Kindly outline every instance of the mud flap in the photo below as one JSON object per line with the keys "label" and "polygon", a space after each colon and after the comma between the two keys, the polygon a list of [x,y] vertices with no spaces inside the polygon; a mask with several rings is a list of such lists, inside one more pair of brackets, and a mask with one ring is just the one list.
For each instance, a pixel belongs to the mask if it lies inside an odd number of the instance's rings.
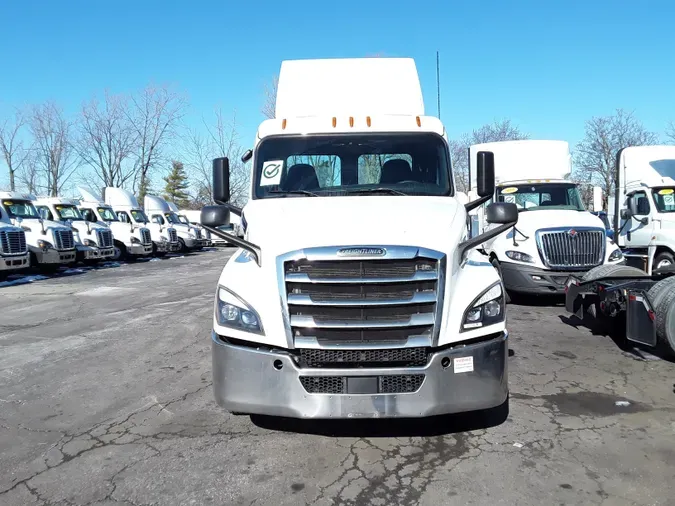
{"label": "mud flap", "polygon": [[582,319],[584,315],[586,306],[587,306],[584,293],[582,293],[582,289],[580,281],[575,276],[570,276],[566,282],[565,287],[565,303],[566,311],[575,315],[577,318]]}
{"label": "mud flap", "polygon": [[644,291],[640,290],[629,290],[627,308],[626,331],[626,338],[630,341],[647,345],[652,347],[656,346],[657,341],[655,321],[655,313]]}

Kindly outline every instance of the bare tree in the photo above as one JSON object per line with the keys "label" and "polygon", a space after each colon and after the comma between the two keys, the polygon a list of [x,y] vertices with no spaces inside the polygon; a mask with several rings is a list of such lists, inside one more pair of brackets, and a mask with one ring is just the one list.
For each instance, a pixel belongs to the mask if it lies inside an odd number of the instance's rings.
{"label": "bare tree", "polygon": [[16,174],[20,169],[24,163],[29,153],[29,149],[25,148],[24,143],[20,136],[21,131],[26,123],[26,118],[18,108],[15,112],[13,122],[8,119],[0,125],[0,152],[8,168],[9,176],[10,190],[14,192],[16,188],[15,179]]}
{"label": "bare tree", "polygon": [[624,147],[655,144],[658,139],[656,134],[646,130],[640,121],[634,117],[633,113],[618,108],[613,116],[594,117],[586,122],[584,138],[577,144],[574,157],[575,163],[574,178],[585,183],[599,184],[604,190],[603,206],[606,206],[607,197],[613,193],[616,183],[616,177],[615,162],[618,151]]}
{"label": "bare tree", "polygon": [[272,81],[271,85],[266,85],[264,89],[264,100],[263,105],[261,111],[264,116],[269,119],[275,118],[276,99],[278,86],[278,76],[275,76]]}
{"label": "bare tree", "polygon": [[29,123],[30,130],[34,140],[35,169],[44,181],[46,193],[51,196],[58,196],[75,172],[80,162],[73,145],[73,124],[64,117],[62,110],[53,103],[49,102],[38,106],[34,107]]}
{"label": "bare tree", "polygon": [[34,151],[29,151],[21,167],[17,173],[19,182],[26,190],[29,194],[36,194],[40,185],[39,169],[38,164],[38,154]]}
{"label": "bare tree", "polygon": [[134,189],[138,190],[138,197],[142,201],[149,186],[149,181],[151,170],[160,163],[162,150],[168,141],[174,137],[179,123],[185,111],[186,103],[185,98],[165,87],[148,86],[137,96],[132,97],[132,106],[127,116],[137,139],[136,146],[134,178]]}
{"label": "bare tree", "polygon": [[455,177],[458,190],[466,192],[470,189],[469,167],[468,150],[471,145],[489,142],[497,142],[513,140],[522,140],[530,138],[529,134],[522,132],[519,127],[515,125],[508,119],[496,120],[490,124],[486,124],[474,130],[470,133],[461,135],[458,140],[451,140],[449,144]]}
{"label": "bare tree", "polygon": [[675,143],[675,122],[670,121],[666,130],[666,137],[670,142]]}
{"label": "bare tree", "polygon": [[202,135],[195,129],[188,128],[184,137],[184,142],[182,158],[185,160],[185,164],[190,173],[193,184],[193,202],[198,208],[213,203],[212,178],[212,163],[213,153],[212,144],[209,137]]}
{"label": "bare tree", "polygon": [[97,182],[103,186],[122,187],[134,177],[134,166],[131,158],[134,153],[139,136],[133,124],[129,120],[127,97],[111,95],[106,91],[103,104],[94,99],[82,107],[81,115],[80,136],[78,147],[78,151],[83,161],[93,167]]}

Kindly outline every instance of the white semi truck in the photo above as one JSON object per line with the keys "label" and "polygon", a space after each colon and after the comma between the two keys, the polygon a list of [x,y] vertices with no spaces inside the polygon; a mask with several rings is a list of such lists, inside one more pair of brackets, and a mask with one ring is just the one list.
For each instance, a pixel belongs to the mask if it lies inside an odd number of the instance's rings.
{"label": "white semi truck", "polygon": [[[180,223],[194,228],[200,231],[200,234],[203,239],[203,246],[208,247],[212,246],[212,240],[210,232],[203,227],[199,221],[201,213],[201,210],[180,210],[176,204],[171,202],[168,202],[169,207],[176,216]],[[195,221],[190,221],[189,216],[193,217]]]}
{"label": "white semi truck", "polygon": [[[482,242],[514,225],[519,216],[513,204],[493,203],[486,212],[486,219],[499,227],[469,240],[465,224],[468,210],[494,195],[493,159],[490,152],[477,153],[478,200],[464,205],[458,200],[445,127],[438,118],[426,116],[415,61],[406,57],[283,61],[276,100],[276,117],[260,123],[252,153],[250,198],[242,210],[229,203],[229,159],[214,159],[214,200],[221,205],[203,207],[201,221],[212,233],[239,247],[222,270],[215,296],[212,339],[214,393],[218,404],[235,413],[255,413],[303,418],[418,417],[508,406],[507,356],[508,340],[502,282],[486,256],[475,250]],[[231,213],[247,217],[244,240],[217,229],[229,223]]]}
{"label": "white semi truck", "polygon": [[171,227],[176,230],[179,249],[182,253],[193,250],[202,250],[206,242],[202,236],[201,231],[197,228],[190,225],[183,224],[176,213],[172,210],[167,201],[158,196],[150,195],[146,195],[144,199],[144,210],[151,222],[160,226],[166,226]]}
{"label": "white semi truck", "polygon": [[25,233],[20,227],[13,226],[7,213],[0,207],[0,279],[12,273],[28,268],[30,264],[30,260]]}
{"label": "white semi truck", "polygon": [[518,293],[541,294],[563,294],[568,275],[581,274],[599,265],[624,262],[621,250],[606,235],[606,229],[601,219],[585,209],[577,185],[568,179],[572,169],[568,142],[555,140],[521,140],[486,143],[471,146],[469,150],[471,185],[475,190],[475,156],[478,151],[490,151],[494,153],[496,172],[496,186],[493,198],[475,211],[477,234],[495,228],[485,221],[486,206],[491,202],[510,202],[518,206],[519,218],[517,226],[484,243],[482,247],[502,279],[507,293]]}
{"label": "white semi truck", "polygon": [[[191,224],[197,224],[201,227],[201,210],[184,210],[180,211]],[[213,246],[228,246],[229,244],[225,239],[212,235],[205,227],[203,231],[209,235],[210,243]],[[231,222],[228,224],[218,228],[228,234],[237,236],[243,238],[243,234],[240,234],[237,228]]]}
{"label": "white semi truck", "polygon": [[113,234],[113,247],[114,251],[112,259],[117,260],[130,259],[149,256],[153,252],[150,230],[142,226],[137,226],[128,222],[124,223],[119,220],[112,207],[106,204],[101,197],[88,188],[78,187],[81,197],[78,208],[85,220],[92,223],[108,226]]}
{"label": "white semi truck", "polygon": [[33,201],[36,208],[44,219],[55,221],[72,228],[76,245],[76,261],[95,264],[103,260],[110,259],[115,256],[113,233],[107,225],[92,223],[84,219],[77,206],[78,202],[72,199],[57,197],[44,197]]}
{"label": "white semi truck", "polygon": [[56,270],[61,266],[72,264],[76,261],[75,241],[72,229],[53,221],[43,219],[38,212],[32,202],[35,196],[16,192],[0,192],[0,211],[16,226],[24,230],[30,257],[30,265],[44,270]]}
{"label": "white semi truck", "polygon": [[146,215],[139,205],[136,197],[125,189],[112,187],[106,187],[104,196],[106,204],[110,205],[116,213],[117,217],[121,222],[130,224],[133,227],[140,227],[150,231],[150,237],[143,236],[143,244],[146,245],[151,242],[153,254],[158,257],[162,257],[172,251],[178,251],[180,246],[176,229],[170,226],[150,222]]}

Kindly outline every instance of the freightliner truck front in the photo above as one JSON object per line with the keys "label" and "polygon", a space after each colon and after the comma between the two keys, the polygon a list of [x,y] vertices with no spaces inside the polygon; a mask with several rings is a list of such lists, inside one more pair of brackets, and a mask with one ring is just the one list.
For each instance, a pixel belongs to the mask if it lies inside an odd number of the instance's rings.
{"label": "freightliner truck front", "polygon": [[[249,200],[242,210],[229,204],[229,162],[226,158],[214,159],[214,200],[221,205],[204,207],[201,221],[211,233],[239,247],[224,267],[216,288],[212,338],[214,391],[217,402],[229,412],[307,418],[415,417],[508,407],[507,355],[508,347],[503,286],[488,258],[475,249],[484,241],[514,226],[519,214],[511,203],[493,203],[486,212],[487,220],[499,226],[469,240],[466,226],[467,212],[491,198],[494,190],[494,159],[491,152],[477,152],[477,200],[466,203],[455,187],[445,128],[438,118],[424,115],[422,92],[413,59],[368,58],[286,61],[281,65],[275,117],[260,124],[250,156],[251,180]],[[222,232],[232,213],[241,217],[244,239]]]}

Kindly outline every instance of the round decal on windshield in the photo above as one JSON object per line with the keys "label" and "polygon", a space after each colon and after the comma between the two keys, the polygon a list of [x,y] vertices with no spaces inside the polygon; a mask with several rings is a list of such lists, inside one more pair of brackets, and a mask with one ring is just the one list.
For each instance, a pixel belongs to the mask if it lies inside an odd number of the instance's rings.
{"label": "round decal on windshield", "polygon": [[510,194],[515,193],[519,190],[518,189],[517,187],[508,187],[501,190],[501,194]]}
{"label": "round decal on windshield", "polygon": [[657,193],[660,195],[670,195],[674,193],[675,191],[675,190],[671,188],[666,188],[668,189],[662,189]]}

